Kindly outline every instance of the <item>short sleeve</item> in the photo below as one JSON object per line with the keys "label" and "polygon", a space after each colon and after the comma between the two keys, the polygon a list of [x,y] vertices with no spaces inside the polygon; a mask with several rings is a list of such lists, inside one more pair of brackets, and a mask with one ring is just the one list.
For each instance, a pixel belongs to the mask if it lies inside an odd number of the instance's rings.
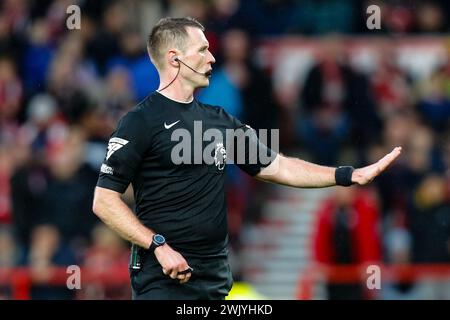
{"label": "short sleeve", "polygon": [[[238,166],[242,170],[251,176],[255,176],[264,168],[270,165],[275,159],[278,153],[277,147],[275,150],[268,146],[270,142],[273,147],[278,145],[277,141],[272,141],[278,139],[278,135],[276,133],[273,137],[270,129],[263,129],[258,132],[249,126],[244,124],[238,119],[223,111],[224,117],[233,131],[232,135],[233,143],[229,149],[230,151],[230,160]],[[227,133],[227,145],[230,141],[230,138]]]}
{"label": "short sleeve", "polygon": [[97,182],[97,186],[113,190],[122,193],[124,192],[134,177],[146,152],[150,145],[151,133],[146,133],[147,129],[142,115],[135,111],[131,111],[120,120],[116,129],[110,137],[105,157],[100,170],[99,178]]}

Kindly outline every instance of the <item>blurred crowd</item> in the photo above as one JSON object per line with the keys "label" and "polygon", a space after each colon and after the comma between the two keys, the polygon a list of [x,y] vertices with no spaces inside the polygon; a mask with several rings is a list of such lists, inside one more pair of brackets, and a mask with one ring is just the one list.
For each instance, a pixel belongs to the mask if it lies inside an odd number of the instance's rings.
{"label": "blurred crowd", "polygon": [[[29,265],[37,282],[43,282],[32,291],[32,298],[73,298],[75,293],[45,285],[53,267],[75,264],[89,266],[106,273],[119,265],[127,268],[128,246],[98,220],[91,210],[94,189],[109,137],[119,118],[159,85],[159,77],[146,52],[145,45],[149,30],[163,16],[193,16],[205,25],[212,52],[217,59],[210,86],[196,93],[201,101],[221,106],[256,129],[280,128],[281,150],[324,165],[352,164],[364,165],[375,161],[394,146],[404,146],[402,157],[368,189],[351,188],[336,192],[320,209],[315,246],[316,257],[319,262],[340,264],[379,261],[390,263],[450,263],[450,58],[433,71],[428,79],[416,79],[398,65],[394,51],[395,36],[449,32],[450,5],[445,1],[369,1],[382,7],[382,29],[374,33],[392,38],[381,46],[376,68],[369,74],[350,65],[339,39],[328,43],[327,49],[314,57],[314,62],[289,100],[274,86],[273,69],[260,67],[255,58],[259,40],[287,35],[306,35],[318,38],[331,32],[355,35],[368,33],[365,21],[368,2],[345,0],[314,1],[310,0],[203,0],[129,1],[3,0],[0,6],[0,268]],[[244,223],[257,220],[259,209],[271,189],[250,179],[230,165],[227,182],[230,232],[233,248],[239,250],[239,233]],[[129,290],[128,286],[112,291],[95,287],[85,290],[79,298],[128,298]],[[66,29],[66,7],[77,3],[81,9],[81,30]],[[129,189],[123,199],[133,206],[132,194]],[[0,285],[0,297],[10,297],[11,293]],[[398,286],[399,295],[408,289]]]}

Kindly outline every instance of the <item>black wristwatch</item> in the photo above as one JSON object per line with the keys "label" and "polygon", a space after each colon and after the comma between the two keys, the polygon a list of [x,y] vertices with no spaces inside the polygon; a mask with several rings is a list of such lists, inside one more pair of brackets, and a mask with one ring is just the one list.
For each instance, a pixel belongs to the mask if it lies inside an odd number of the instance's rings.
{"label": "black wristwatch", "polygon": [[152,242],[149,248],[149,250],[153,253],[156,248],[161,246],[165,244],[166,242],[165,237],[159,234],[155,234],[152,239]]}

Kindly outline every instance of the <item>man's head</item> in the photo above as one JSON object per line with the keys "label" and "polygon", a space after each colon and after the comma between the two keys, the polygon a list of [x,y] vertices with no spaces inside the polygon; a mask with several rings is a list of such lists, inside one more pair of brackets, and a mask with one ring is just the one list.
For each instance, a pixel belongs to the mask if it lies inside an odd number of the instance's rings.
{"label": "man's head", "polygon": [[203,73],[211,70],[211,64],[216,61],[208,49],[209,44],[204,34],[204,28],[197,20],[188,17],[186,18],[165,18],[160,20],[153,28],[148,38],[147,47],[150,58],[158,70],[160,74],[168,72],[170,74],[181,68],[179,76],[188,81],[195,87],[207,86],[209,82],[208,78],[202,75],[196,73],[188,68],[183,68],[177,58],[199,72]]}

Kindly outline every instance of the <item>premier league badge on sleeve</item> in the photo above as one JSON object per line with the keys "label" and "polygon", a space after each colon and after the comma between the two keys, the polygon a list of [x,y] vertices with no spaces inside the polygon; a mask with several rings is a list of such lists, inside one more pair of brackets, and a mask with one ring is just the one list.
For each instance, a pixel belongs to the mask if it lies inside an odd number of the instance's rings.
{"label": "premier league badge on sleeve", "polygon": [[227,158],[227,155],[225,147],[224,148],[223,143],[217,143],[216,145],[214,157],[215,165],[216,166],[218,170],[223,170],[225,166]]}

